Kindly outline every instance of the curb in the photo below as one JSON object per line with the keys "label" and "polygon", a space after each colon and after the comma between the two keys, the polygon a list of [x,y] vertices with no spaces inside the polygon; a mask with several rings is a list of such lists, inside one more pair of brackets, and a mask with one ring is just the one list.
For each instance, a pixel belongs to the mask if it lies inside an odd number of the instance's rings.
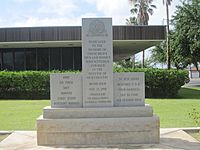
{"label": "curb", "polygon": [[0,131],[0,135],[10,134],[14,132],[15,131]]}

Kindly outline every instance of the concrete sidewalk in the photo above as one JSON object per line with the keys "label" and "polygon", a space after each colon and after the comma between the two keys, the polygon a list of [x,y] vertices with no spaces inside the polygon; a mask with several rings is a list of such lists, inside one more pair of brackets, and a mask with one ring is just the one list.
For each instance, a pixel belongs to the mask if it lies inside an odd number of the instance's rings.
{"label": "concrete sidewalk", "polygon": [[200,87],[200,78],[193,78],[189,80],[191,81],[183,86],[185,87]]}
{"label": "concrete sidewalk", "polygon": [[195,139],[189,135],[181,129],[173,128],[168,128],[164,129],[161,129],[160,132],[161,139],[160,140],[160,144],[137,144],[131,145],[133,144],[121,145],[112,145],[105,147],[103,146],[100,148],[91,147],[83,146],[83,148],[73,148],[57,147],[37,146],[36,137],[36,131],[16,131],[14,132],[0,143],[0,150],[53,150],[57,149],[62,150],[66,149],[71,150],[79,149],[82,150],[105,150],[132,149],[146,149],[151,150],[149,149],[154,149],[159,150],[157,149],[162,149],[166,150],[167,149],[174,149],[195,150],[200,150],[200,142]]}

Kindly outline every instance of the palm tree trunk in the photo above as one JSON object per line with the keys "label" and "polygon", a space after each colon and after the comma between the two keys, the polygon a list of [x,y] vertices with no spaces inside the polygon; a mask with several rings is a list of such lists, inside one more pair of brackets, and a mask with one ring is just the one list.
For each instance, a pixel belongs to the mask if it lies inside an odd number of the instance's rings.
{"label": "palm tree trunk", "polygon": [[142,59],[142,68],[146,67],[145,66],[144,62],[145,64],[145,50],[143,50],[142,56],[143,54]]}
{"label": "palm tree trunk", "polygon": [[166,29],[167,37],[166,41],[167,51],[167,68],[170,69],[171,67],[171,59],[170,46],[169,31],[169,12],[168,3],[166,3],[166,7],[167,19],[167,25]]}
{"label": "palm tree trunk", "polygon": [[135,68],[135,54],[134,54],[132,59],[133,63],[132,64],[133,66],[131,67]]}

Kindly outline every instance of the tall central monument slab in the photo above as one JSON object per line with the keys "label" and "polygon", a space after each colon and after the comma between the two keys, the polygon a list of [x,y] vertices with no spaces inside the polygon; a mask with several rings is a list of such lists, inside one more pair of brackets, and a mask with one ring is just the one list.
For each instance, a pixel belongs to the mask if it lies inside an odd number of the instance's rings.
{"label": "tall central monument slab", "polygon": [[82,63],[83,85],[83,107],[113,107],[113,72],[112,68],[113,60],[113,55],[112,32],[112,21],[110,18],[94,19],[96,18],[90,19],[86,18],[82,20]]}

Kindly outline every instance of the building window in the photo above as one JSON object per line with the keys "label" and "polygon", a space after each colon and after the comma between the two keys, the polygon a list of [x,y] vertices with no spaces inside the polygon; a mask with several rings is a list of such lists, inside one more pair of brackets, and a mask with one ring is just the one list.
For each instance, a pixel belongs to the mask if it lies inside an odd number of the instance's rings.
{"label": "building window", "polygon": [[37,69],[40,70],[49,70],[49,49],[47,48],[37,48]]}
{"label": "building window", "polygon": [[0,70],[14,70],[18,71],[23,70],[81,70],[82,66],[82,60],[81,47],[68,47],[60,48],[56,47],[58,48],[36,48],[6,49],[1,49],[0,52]]}
{"label": "building window", "polygon": [[26,68],[24,69],[29,70],[36,70],[36,49],[32,48],[28,49],[26,49],[25,52],[25,66]]}
{"label": "building window", "polygon": [[81,70],[82,68],[82,50],[79,46],[78,48],[74,48],[74,54],[73,52],[74,56],[74,70]]}
{"label": "building window", "polygon": [[73,48],[62,48],[62,70],[73,70],[74,66],[73,61]]}
{"label": "building window", "polygon": [[3,54],[3,70],[13,70],[14,69],[13,58],[13,54],[12,50],[4,50],[2,54]]}
{"label": "building window", "polygon": [[50,48],[50,70],[60,70],[61,68],[61,48]]}
{"label": "building window", "polygon": [[23,49],[21,50],[15,50],[14,53],[14,63],[15,61],[14,66],[15,70],[19,71],[20,70],[24,70],[24,68],[25,64],[24,66],[25,60],[24,62],[25,58],[24,51]]}

